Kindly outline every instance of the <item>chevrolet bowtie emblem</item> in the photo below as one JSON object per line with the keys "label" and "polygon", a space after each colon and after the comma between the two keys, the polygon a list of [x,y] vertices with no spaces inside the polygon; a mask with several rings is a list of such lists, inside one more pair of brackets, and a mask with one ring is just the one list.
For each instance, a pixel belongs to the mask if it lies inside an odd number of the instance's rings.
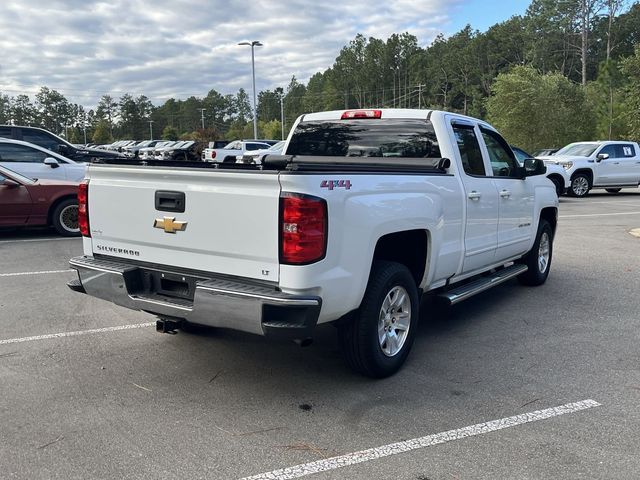
{"label": "chevrolet bowtie emblem", "polygon": [[182,231],[186,230],[187,222],[179,221],[175,221],[175,217],[165,217],[161,219],[155,219],[154,228],[164,229],[165,232],[174,234],[178,231]]}

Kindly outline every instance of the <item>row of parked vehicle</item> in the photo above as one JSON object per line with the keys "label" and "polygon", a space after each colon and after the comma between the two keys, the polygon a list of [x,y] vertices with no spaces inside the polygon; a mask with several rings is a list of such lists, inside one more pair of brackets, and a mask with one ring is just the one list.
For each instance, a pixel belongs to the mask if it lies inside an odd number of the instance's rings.
{"label": "row of parked vehicle", "polygon": [[[78,235],[76,190],[78,184],[85,176],[87,163],[93,159],[128,158],[132,160],[149,160],[260,164],[265,155],[278,155],[284,153],[285,141],[262,139],[211,142],[146,140],[140,142],[125,140],[108,145],[74,145],[48,131],[36,127],[0,125],[0,226],[51,224],[63,235]],[[558,196],[565,194],[583,198],[593,188],[601,188],[615,194],[625,187],[637,187],[640,183],[640,147],[638,143],[625,141],[574,142],[557,151],[550,149],[536,153],[535,157],[543,160],[546,166],[546,176],[554,183]],[[512,145],[512,152],[522,166],[525,160],[534,156]],[[376,157],[376,151],[360,152],[359,156]],[[501,159],[493,159],[497,166]]]}

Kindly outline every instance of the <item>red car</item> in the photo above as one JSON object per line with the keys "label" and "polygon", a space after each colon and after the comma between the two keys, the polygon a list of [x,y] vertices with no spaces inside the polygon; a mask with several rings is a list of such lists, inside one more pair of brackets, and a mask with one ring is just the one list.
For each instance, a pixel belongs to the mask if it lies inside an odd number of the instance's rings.
{"label": "red car", "polygon": [[0,227],[32,226],[51,225],[63,236],[79,236],[78,217],[78,203],[77,199],[78,183],[58,180],[41,180],[29,178],[0,165]]}

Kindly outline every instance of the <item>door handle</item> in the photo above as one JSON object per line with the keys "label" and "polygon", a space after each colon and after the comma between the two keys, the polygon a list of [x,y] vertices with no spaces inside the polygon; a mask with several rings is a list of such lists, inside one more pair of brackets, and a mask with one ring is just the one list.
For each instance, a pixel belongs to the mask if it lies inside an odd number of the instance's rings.
{"label": "door handle", "polygon": [[164,212],[171,212],[184,213],[186,201],[184,192],[168,191],[155,191],[155,209]]}
{"label": "door handle", "polygon": [[613,162],[614,165],[618,165],[621,163],[619,162]]}
{"label": "door handle", "polygon": [[510,198],[511,194],[511,192],[505,189],[500,191],[500,197],[505,198]]}
{"label": "door handle", "polygon": [[481,198],[481,193],[476,191],[470,191],[472,192],[468,193],[468,198],[473,200],[477,200]]}

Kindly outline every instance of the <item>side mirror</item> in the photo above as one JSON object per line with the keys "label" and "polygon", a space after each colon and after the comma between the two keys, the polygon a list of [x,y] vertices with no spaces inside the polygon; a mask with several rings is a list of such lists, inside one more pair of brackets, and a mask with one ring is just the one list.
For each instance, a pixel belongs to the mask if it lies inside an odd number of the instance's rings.
{"label": "side mirror", "polygon": [[545,174],[547,170],[545,164],[541,159],[537,159],[529,158],[530,159],[525,159],[524,163],[525,177],[541,175]]}
{"label": "side mirror", "polygon": [[609,158],[609,154],[603,153],[601,153],[597,155],[596,160],[598,162],[605,160]]}
{"label": "side mirror", "polygon": [[50,166],[52,168],[57,168],[60,166],[58,160],[52,157],[46,157],[43,163],[46,165]]}
{"label": "side mirror", "polygon": [[62,154],[63,155],[67,155],[69,152],[69,148],[67,145],[63,144],[59,144],[58,147],[58,153]]}

